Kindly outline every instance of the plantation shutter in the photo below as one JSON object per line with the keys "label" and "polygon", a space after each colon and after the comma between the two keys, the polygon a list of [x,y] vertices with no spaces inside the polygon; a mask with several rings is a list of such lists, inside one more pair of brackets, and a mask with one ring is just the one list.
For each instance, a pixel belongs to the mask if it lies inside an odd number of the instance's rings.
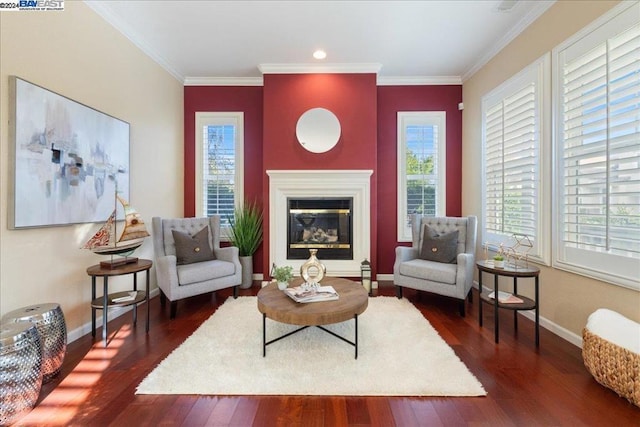
{"label": "plantation shutter", "polygon": [[436,194],[438,190],[438,161],[438,125],[433,123],[428,125],[415,125],[407,126],[406,130],[407,150],[408,154],[407,159],[414,159],[417,164],[412,167],[407,160],[407,193],[406,197],[407,203],[407,213],[420,213],[429,216],[435,216],[437,211],[437,201]]}
{"label": "plantation shutter", "polygon": [[640,97],[640,25],[598,46],[590,52],[565,63],[563,76],[563,143],[564,219],[563,240],[565,245],[603,252],[610,251],[623,253],[628,250],[640,255],[640,218],[636,210],[635,224],[626,217],[635,204],[637,209],[640,192],[640,168],[639,163],[640,125],[638,104]]}
{"label": "plantation shutter", "polygon": [[485,171],[485,229],[488,239],[495,243],[501,242],[515,233],[528,235],[531,240],[537,240],[538,232],[539,188],[539,118],[536,82],[529,79],[517,85],[510,85],[510,88],[486,103],[484,115]]}
{"label": "plantation shutter", "polygon": [[203,169],[203,204],[206,216],[221,215],[221,224],[228,225],[228,216],[233,216],[235,204],[234,183],[236,171],[235,147],[236,131],[236,125],[204,125],[203,130],[203,154],[202,158],[204,162]]}
{"label": "plantation shutter", "polygon": [[442,111],[397,112],[397,178],[398,182],[397,193],[397,238],[399,242],[412,242],[411,221],[413,214],[432,216],[444,216],[446,212],[446,113]]}
{"label": "plantation shutter", "polygon": [[560,261],[594,271],[631,279],[637,286],[640,254],[640,28],[636,5],[587,36],[559,51],[558,77],[560,84],[558,95],[559,107],[558,159],[559,197],[560,197],[558,239]]}

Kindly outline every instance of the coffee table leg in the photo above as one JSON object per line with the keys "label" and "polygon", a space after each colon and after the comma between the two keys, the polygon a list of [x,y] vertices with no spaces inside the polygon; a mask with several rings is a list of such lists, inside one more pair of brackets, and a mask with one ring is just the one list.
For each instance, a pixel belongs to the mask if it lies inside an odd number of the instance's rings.
{"label": "coffee table leg", "polygon": [[355,327],[355,359],[359,358],[358,357],[358,314],[354,315]]}
{"label": "coffee table leg", "polygon": [[263,313],[263,357],[266,357],[266,315],[267,314]]}

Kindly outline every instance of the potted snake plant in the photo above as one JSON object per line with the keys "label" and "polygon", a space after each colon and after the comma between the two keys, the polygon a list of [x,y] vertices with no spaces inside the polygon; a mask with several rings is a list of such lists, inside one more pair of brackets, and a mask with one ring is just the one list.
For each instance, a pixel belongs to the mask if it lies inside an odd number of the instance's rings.
{"label": "potted snake plant", "polygon": [[262,224],[263,218],[262,209],[254,202],[245,201],[242,206],[235,209],[233,217],[228,217],[230,228],[229,235],[231,244],[239,248],[239,255],[242,268],[242,282],[240,287],[244,289],[250,288],[252,284],[253,268],[253,255],[261,244],[263,236]]}

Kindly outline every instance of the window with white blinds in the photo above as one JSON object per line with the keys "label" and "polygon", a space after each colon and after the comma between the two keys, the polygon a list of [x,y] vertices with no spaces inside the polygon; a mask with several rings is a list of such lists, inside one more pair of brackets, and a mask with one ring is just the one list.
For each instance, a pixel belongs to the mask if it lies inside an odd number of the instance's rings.
{"label": "window with white blinds", "polygon": [[547,99],[544,88],[548,83],[549,65],[548,54],[482,98],[484,180],[483,217],[482,238],[484,243],[495,248],[502,243],[509,246],[514,244],[513,234],[527,235],[533,244],[529,256],[547,263],[548,251],[544,236],[545,230],[542,212],[546,202],[543,198],[542,172],[543,120],[544,122],[543,104]]}
{"label": "window with white blinds", "polygon": [[411,224],[411,215],[416,213],[431,216],[444,216],[446,212],[446,190],[445,186],[446,176],[446,114],[443,110],[435,112],[397,112],[398,180],[398,241],[412,241]]}
{"label": "window with white blinds", "polygon": [[196,120],[196,216],[205,216],[220,215],[224,235],[229,224],[228,217],[233,216],[235,206],[243,200],[243,112],[214,113],[210,112],[197,112]]}
{"label": "window with white blinds", "polygon": [[556,239],[557,253],[554,263],[557,267],[589,275],[640,290],[640,5],[636,3],[565,43],[554,51],[557,59],[555,96],[557,104],[556,153],[557,200],[556,223]]}

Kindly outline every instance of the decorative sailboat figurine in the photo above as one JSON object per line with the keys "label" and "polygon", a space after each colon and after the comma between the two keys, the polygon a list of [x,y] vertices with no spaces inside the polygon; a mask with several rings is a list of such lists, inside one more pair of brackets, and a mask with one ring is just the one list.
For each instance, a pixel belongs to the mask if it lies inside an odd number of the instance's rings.
{"label": "decorative sailboat figurine", "polygon": [[[117,233],[117,205],[103,226],[84,244],[83,249],[89,249],[98,254],[111,256],[111,261],[103,261],[100,263],[101,267],[113,269],[129,263],[135,263],[139,259],[128,256],[143,243],[145,237],[149,236],[140,214],[123,199],[116,194],[116,205],[118,201],[124,207],[124,227],[119,237]],[[119,255],[125,257],[123,258],[114,260],[113,255]]]}

